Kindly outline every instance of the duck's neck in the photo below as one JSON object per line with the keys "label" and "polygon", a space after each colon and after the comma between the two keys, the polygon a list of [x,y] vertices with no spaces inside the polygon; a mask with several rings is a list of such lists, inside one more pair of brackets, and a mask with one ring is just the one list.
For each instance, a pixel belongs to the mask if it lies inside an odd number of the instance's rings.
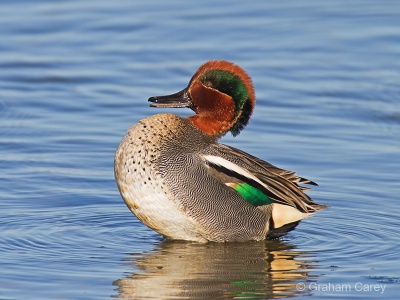
{"label": "duck's neck", "polygon": [[214,118],[216,117],[211,116],[197,115],[193,115],[195,116],[190,116],[189,119],[191,122],[193,126],[194,126],[202,132],[206,134],[211,136],[215,136],[219,137],[225,135],[230,129],[232,125],[230,122],[226,121],[221,121]]}

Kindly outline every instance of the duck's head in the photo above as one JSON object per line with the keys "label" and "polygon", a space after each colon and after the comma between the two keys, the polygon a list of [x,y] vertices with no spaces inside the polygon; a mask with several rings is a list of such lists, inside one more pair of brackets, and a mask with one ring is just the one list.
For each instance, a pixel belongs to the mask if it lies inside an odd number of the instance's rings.
{"label": "duck's head", "polygon": [[197,128],[206,134],[216,136],[221,136],[230,131],[235,136],[247,125],[253,110],[255,103],[255,97],[254,90],[251,79],[245,71],[240,67],[230,62],[222,60],[212,60],[203,64],[194,74],[186,88],[179,92],[171,95],[163,96],[158,96],[149,98],[152,107],[190,107],[196,114],[189,117],[192,124]]}

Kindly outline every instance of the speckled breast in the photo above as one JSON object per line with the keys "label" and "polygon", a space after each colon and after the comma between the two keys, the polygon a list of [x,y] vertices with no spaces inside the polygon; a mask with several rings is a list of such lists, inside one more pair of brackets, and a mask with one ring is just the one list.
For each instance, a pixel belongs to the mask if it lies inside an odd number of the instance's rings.
{"label": "speckled breast", "polygon": [[131,127],[121,142],[116,152],[114,169],[116,181],[122,197],[129,208],[142,222],[159,233],[174,239],[186,239],[200,241],[205,241],[197,232],[195,221],[182,212],[178,202],[174,198],[165,181],[162,172],[166,156],[162,157],[165,151],[174,146],[174,137],[182,132],[187,125],[187,120],[172,114],[159,114],[143,119]]}

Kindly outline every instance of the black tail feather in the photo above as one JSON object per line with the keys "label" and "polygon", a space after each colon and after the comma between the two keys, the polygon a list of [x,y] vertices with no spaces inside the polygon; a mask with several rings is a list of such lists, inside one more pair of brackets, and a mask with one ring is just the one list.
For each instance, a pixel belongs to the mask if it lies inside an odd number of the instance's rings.
{"label": "black tail feather", "polygon": [[270,229],[267,235],[267,239],[276,239],[287,234],[289,232],[293,230],[298,225],[300,221],[294,221],[296,222],[289,223],[282,226],[278,228],[270,228]]}

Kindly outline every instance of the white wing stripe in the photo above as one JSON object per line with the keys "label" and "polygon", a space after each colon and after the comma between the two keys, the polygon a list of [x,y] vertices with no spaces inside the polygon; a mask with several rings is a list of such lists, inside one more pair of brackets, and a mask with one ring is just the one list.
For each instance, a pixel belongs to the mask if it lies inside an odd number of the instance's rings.
{"label": "white wing stripe", "polygon": [[205,160],[211,162],[211,163],[231,170],[241,175],[253,180],[263,186],[267,189],[269,189],[267,185],[261,181],[255,176],[246,170],[235,164],[221,157],[209,155],[204,155],[206,156],[203,156]]}

